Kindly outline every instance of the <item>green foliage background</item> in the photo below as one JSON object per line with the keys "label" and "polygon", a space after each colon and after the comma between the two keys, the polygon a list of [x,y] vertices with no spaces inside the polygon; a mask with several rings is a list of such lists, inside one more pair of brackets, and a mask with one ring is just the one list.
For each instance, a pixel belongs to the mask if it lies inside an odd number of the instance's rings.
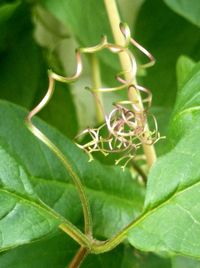
{"label": "green foliage background", "polygon": [[[128,20],[133,36],[157,58],[157,64],[147,71],[138,69],[138,81],[153,92],[153,102],[152,111],[157,118],[160,132],[168,137],[156,145],[158,160],[150,171],[146,190],[139,182],[135,174],[128,169],[123,173],[120,168],[100,159],[88,164],[88,157],[73,144],[73,137],[84,127],[96,124],[94,103],[91,94],[83,89],[90,84],[90,62],[88,58],[84,59],[84,72],[81,80],[70,86],[58,83],[52,100],[34,121],[55,143],[65,154],[71,165],[80,176],[90,202],[95,236],[101,239],[108,239],[141,214],[140,218],[129,232],[126,240],[112,251],[104,254],[88,256],[81,267],[166,268],[200,268],[200,196],[200,170],[200,144],[199,140],[200,126],[200,45],[199,17],[200,5],[199,0],[136,0],[122,0],[117,2],[123,21]],[[74,241],[58,229],[58,225],[65,217],[81,229],[83,225],[83,217],[78,195],[67,172],[53,153],[26,129],[24,122],[27,111],[34,107],[45,93],[48,86],[47,71],[50,68],[61,74],[72,74],[75,67],[74,48],[81,46],[90,46],[98,43],[102,34],[107,34],[109,41],[113,39],[103,0],[67,0],[63,1],[51,0],[1,0],[0,6],[0,166],[0,268],[36,268],[65,268],[79,247]],[[99,55],[103,84],[108,85],[115,83],[114,76],[119,68],[119,60],[114,56],[102,51]],[[108,112],[112,101],[124,97],[123,93],[104,95],[104,102]],[[143,62],[143,56],[134,51],[138,63]]]}

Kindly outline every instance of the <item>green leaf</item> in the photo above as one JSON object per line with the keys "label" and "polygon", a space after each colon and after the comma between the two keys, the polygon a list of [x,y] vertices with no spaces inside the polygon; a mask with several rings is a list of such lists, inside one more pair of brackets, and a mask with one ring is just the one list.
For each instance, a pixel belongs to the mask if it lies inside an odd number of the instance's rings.
{"label": "green leaf", "polygon": [[174,11],[185,18],[186,19],[197,26],[200,27],[200,20],[199,16],[200,10],[200,5],[198,0],[186,1],[188,0],[164,0],[165,3]]}
{"label": "green leaf", "polygon": [[182,85],[185,81],[188,75],[195,65],[195,62],[191,59],[188,57],[184,56],[180,56],[177,62],[176,70],[177,74],[177,80],[178,88],[181,88]]}
{"label": "green leaf", "polygon": [[[58,222],[63,221],[62,216],[63,216],[77,224],[82,218],[82,210],[75,187],[72,183],[69,175],[55,155],[43,144],[27,130],[24,124],[24,119],[27,112],[20,108],[7,102],[0,101],[0,121],[4,122],[6,117],[6,123],[0,125],[0,144],[2,148],[0,158],[1,198],[4,203],[10,202],[8,207],[1,206],[1,215],[5,215],[2,222],[0,220],[0,228],[4,241],[10,241],[1,245],[1,250],[24,243],[40,238],[53,230]],[[97,162],[88,163],[88,157],[75,145],[57,131],[44,123],[38,119],[35,122],[65,154],[74,169],[79,175],[83,183],[91,205],[95,235],[103,237],[107,237],[114,234],[127,224],[140,213],[143,201],[143,190],[133,178],[128,171],[124,172],[118,167],[106,167]],[[19,214],[12,212],[14,205],[20,208]],[[52,208],[52,212],[43,204],[40,200]],[[55,210],[60,216],[55,216]],[[7,216],[11,213],[12,217]],[[12,227],[15,222],[16,226]]]}
{"label": "green leaf", "polygon": [[192,58],[192,59],[199,60],[200,54],[199,46],[200,42],[200,33],[199,29],[178,16],[168,8],[162,1],[158,0],[150,1],[152,0],[146,0],[140,10],[135,27],[135,38],[147,49],[154,55],[157,60],[155,66],[148,69],[146,75],[141,83],[151,90],[153,94],[153,106],[165,107],[172,108],[174,104],[177,90],[176,83],[176,63],[179,56],[183,54]]}
{"label": "green leaf", "polygon": [[198,64],[192,72],[183,87],[179,92],[176,104],[170,126],[169,145],[171,149],[168,153],[161,157],[152,168],[149,176],[145,201],[145,208],[143,214],[135,223],[129,234],[129,240],[135,247],[149,251],[164,251],[196,257],[200,257],[200,244],[199,240],[200,234],[200,216],[199,212],[200,206],[199,200],[200,182],[200,169],[199,171],[200,159],[199,151],[200,145],[199,135],[200,127],[200,101],[199,97],[200,85],[200,65]]}
{"label": "green leaf", "polygon": [[47,267],[52,268],[64,268],[70,261],[75,253],[77,249],[77,244],[71,239],[63,233],[59,233],[57,234],[42,240],[38,242],[30,243],[32,244],[22,246],[12,250],[5,252],[0,255],[0,264],[1,268],[36,268],[34,267],[45,268]]}
{"label": "green leaf", "polygon": [[0,251],[6,250],[11,248],[31,241],[32,240],[43,237],[54,229],[58,222],[55,216],[53,217],[45,207],[37,201],[34,197],[32,188],[24,169],[19,164],[17,167],[16,162],[11,157],[1,145],[0,150],[0,170],[1,178],[0,199],[1,203],[0,218],[0,229],[1,233],[0,242]]}
{"label": "green leaf", "polygon": [[52,13],[61,21],[73,31],[80,41],[80,43],[89,46],[94,45],[99,42],[99,40],[102,34],[105,34],[111,37],[111,32],[108,19],[106,15],[106,12],[103,1],[101,0],[97,2],[93,2],[92,0],[88,0],[86,5],[83,1],[79,0],[70,1],[70,0],[65,1],[45,0],[40,3],[45,7]]}

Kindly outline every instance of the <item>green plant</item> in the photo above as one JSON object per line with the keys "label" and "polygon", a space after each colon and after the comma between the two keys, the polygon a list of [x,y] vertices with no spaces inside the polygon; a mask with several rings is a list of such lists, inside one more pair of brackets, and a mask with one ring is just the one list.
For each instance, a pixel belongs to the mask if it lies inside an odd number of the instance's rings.
{"label": "green plant", "polygon": [[[0,267],[87,267],[166,267],[170,268],[199,267],[200,248],[199,243],[199,165],[200,161],[199,146],[199,95],[200,65],[194,61],[199,59],[198,47],[200,38],[199,27],[196,10],[199,6],[198,2],[192,1],[189,12],[185,11],[186,0],[181,4],[177,1],[153,1],[147,0],[139,9],[135,27],[136,39],[154,53],[159,63],[147,70],[139,62],[143,62],[144,53],[150,60],[151,66],[155,58],[132,38],[127,24],[121,24],[121,33],[119,29],[120,20],[115,0],[93,1],[64,1],[46,0],[44,1],[3,1],[0,7],[0,13],[2,69],[0,74],[1,90],[0,97],[21,105],[32,111],[28,112],[23,108],[2,99],[0,103],[0,139],[1,217],[0,221],[1,243]],[[92,76],[92,85],[85,94],[91,95],[90,103],[94,103],[96,118],[93,122],[94,128],[89,128],[81,133],[76,140],[77,145],[71,140],[81,127],[85,126],[86,111],[80,116],[80,97],[76,92],[79,86],[83,88],[84,82],[78,80],[85,69],[88,73],[90,67]],[[63,52],[61,44],[67,38],[64,48],[64,53],[73,46],[69,42],[73,33],[81,47],[76,52],[77,69],[75,75],[71,77],[65,76],[63,65]],[[111,99],[116,99],[114,111],[106,111]],[[178,91],[175,102],[175,65],[177,72]],[[196,25],[194,26],[169,9],[167,5]],[[120,11],[124,10],[129,1],[121,1]],[[39,118],[32,118],[37,114],[53,126],[48,125]],[[116,164],[123,164],[123,170],[112,163],[117,159]],[[151,108],[151,91],[145,88],[152,88],[153,103]],[[98,158],[89,164],[86,152],[91,159]],[[90,15],[98,9],[95,19]],[[89,69],[85,60],[84,55],[89,59]],[[70,28],[68,32],[59,20]],[[102,33],[107,35],[99,42]],[[119,153],[119,157],[113,156],[112,152]],[[46,70],[51,67],[47,79]],[[70,83],[78,81],[78,85],[74,86]],[[44,91],[49,82],[47,95]],[[32,29],[36,29],[34,39]],[[112,78],[117,74],[117,82]],[[135,45],[131,49],[129,43]]]}

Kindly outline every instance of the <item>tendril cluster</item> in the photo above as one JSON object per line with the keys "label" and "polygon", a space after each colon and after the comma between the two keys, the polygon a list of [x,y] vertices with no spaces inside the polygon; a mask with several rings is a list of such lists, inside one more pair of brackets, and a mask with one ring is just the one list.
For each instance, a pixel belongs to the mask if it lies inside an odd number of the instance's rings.
{"label": "tendril cluster", "polygon": [[[144,144],[151,145],[158,141],[160,138],[155,117],[149,112],[149,108],[151,107],[152,95],[150,91],[134,82],[137,70],[135,59],[129,48],[130,44],[134,46],[150,59],[146,64],[141,65],[141,67],[146,68],[152,66],[155,62],[154,57],[134,39],[131,36],[129,28],[126,24],[120,23],[120,30],[124,37],[124,45],[109,43],[106,36],[103,36],[99,44],[93,47],[79,48],[75,51],[76,63],[76,69],[74,74],[69,77],[64,77],[50,70],[49,73],[49,87],[47,93],[41,101],[28,115],[26,119],[28,125],[31,132],[50,147],[50,143],[44,134],[39,131],[32,123],[32,117],[38,113],[49,101],[53,94],[55,81],[59,81],[65,83],[71,83],[77,80],[81,75],[83,68],[82,54],[92,54],[106,49],[112,53],[118,54],[122,53],[126,53],[130,61],[130,69],[121,71],[116,76],[116,80],[120,83],[115,87],[103,88],[89,88],[91,93],[98,92],[109,92],[123,90],[127,90],[127,100],[124,100],[114,103],[114,108],[109,115],[105,115],[105,122],[97,128],[88,128],[81,132],[77,137],[78,138],[89,133],[91,140],[83,145],[76,143],[78,147],[84,150],[89,156],[89,161],[93,160],[92,154],[98,151],[106,156],[111,153],[121,153],[124,155],[116,160],[116,164],[123,162],[122,168],[124,168],[135,156],[138,149]],[[153,119],[154,125],[152,132],[148,127],[148,121],[150,117]],[[136,100],[132,97],[132,92],[133,90],[138,97]],[[130,79],[126,80],[124,77],[127,73]]]}
{"label": "tendril cluster", "polygon": [[[108,44],[104,46],[112,52],[117,53],[125,52],[129,57],[131,65],[131,69],[119,73],[115,78],[122,84],[113,88],[108,88],[90,89],[92,93],[96,91],[103,92],[108,92],[122,90],[126,90],[127,92],[128,100],[119,101],[114,104],[114,108],[109,115],[105,115],[105,123],[97,128],[88,128],[82,131],[77,137],[78,138],[84,135],[89,135],[91,140],[83,145],[77,143],[77,146],[84,150],[89,155],[89,161],[93,161],[93,153],[99,151],[105,156],[111,153],[121,153],[124,155],[116,160],[115,159],[115,164],[124,163],[120,165],[124,169],[129,162],[134,158],[138,149],[144,144],[151,145],[157,142],[160,138],[156,118],[149,111],[150,106],[151,108],[152,96],[150,90],[139,85],[133,82],[135,77],[137,68],[136,69],[134,57],[129,49],[129,45],[132,44],[148,57],[149,62],[140,66],[147,68],[151,66],[155,63],[154,57],[144,48],[139,44],[134,39],[130,37],[130,30],[126,24],[120,24],[120,29],[124,37],[125,44],[124,47],[113,44]],[[149,130],[148,123],[150,116],[153,122],[153,131]],[[132,100],[131,93],[133,89],[138,97],[137,100]],[[128,81],[121,77],[126,73],[132,78]]]}

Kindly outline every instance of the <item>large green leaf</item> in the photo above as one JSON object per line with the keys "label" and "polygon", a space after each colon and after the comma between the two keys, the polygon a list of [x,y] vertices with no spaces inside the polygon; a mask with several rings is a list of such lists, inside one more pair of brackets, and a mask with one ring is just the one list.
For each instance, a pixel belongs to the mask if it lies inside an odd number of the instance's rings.
{"label": "large green leaf", "polygon": [[135,27],[135,38],[154,55],[157,60],[155,66],[148,69],[147,74],[143,79],[143,84],[153,92],[153,105],[162,107],[164,106],[172,108],[176,97],[176,63],[179,56],[183,54],[189,56],[193,59],[199,60],[200,54],[199,46],[200,44],[200,33],[199,29],[175,14],[162,1],[158,0],[150,1],[152,0],[146,0],[139,13]]}
{"label": "large green leaf", "polygon": [[52,217],[42,204],[37,201],[26,172],[23,167],[19,164],[18,165],[11,155],[7,151],[1,144],[0,151],[0,166],[1,182],[0,197],[1,203],[0,218],[0,228],[1,232],[0,245],[0,251],[5,250],[38,238],[44,236],[53,230],[57,222],[56,217]]}
{"label": "large green leaf", "polygon": [[200,19],[199,15],[200,11],[200,5],[199,0],[194,0],[190,1],[186,0],[164,0],[165,3],[174,11],[188,20],[199,27],[200,27]]}
{"label": "large green leaf", "polygon": [[144,213],[136,222],[132,230],[129,234],[129,241],[135,246],[141,249],[149,251],[164,251],[182,254],[200,258],[200,216],[199,212],[200,206],[199,198],[200,184],[200,169],[199,171],[200,159],[199,151],[200,145],[199,137],[200,125],[200,93],[200,65],[198,64],[192,71],[183,87],[179,92],[176,105],[170,125],[169,145],[171,150],[157,161],[150,173],[147,188]]}
{"label": "large green leaf", "polygon": [[[59,214],[76,223],[80,222],[82,218],[81,206],[75,188],[70,179],[69,175],[55,155],[44,145],[27,130],[24,124],[24,119],[27,112],[17,106],[1,101],[0,104],[0,137],[1,153],[0,157],[1,161],[0,167],[1,189],[1,204],[6,204],[0,208],[0,211],[3,218],[0,222],[0,229],[2,233],[2,239],[1,250],[39,238],[52,231],[57,223],[62,221],[62,219],[55,220],[55,216],[53,212],[49,214],[49,210],[39,201],[41,200],[49,206]],[[118,167],[107,167],[100,164],[98,162],[88,163],[88,157],[76,146],[54,129],[45,124],[39,120],[34,120],[37,124],[57,145],[65,154],[74,169],[79,175],[83,183],[91,205],[95,235],[107,237],[112,235],[118,231],[135,217],[141,211],[143,198],[143,190],[132,177],[128,171],[124,172]]]}

